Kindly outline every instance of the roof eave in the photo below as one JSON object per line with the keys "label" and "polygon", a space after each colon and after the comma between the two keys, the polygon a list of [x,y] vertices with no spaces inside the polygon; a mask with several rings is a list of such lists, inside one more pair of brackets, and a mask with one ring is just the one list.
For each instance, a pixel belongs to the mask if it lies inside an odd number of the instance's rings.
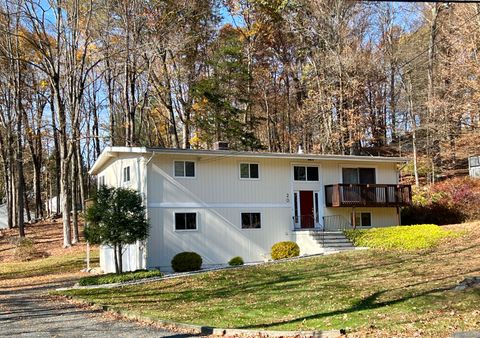
{"label": "roof eave", "polygon": [[100,173],[108,160],[114,157],[116,157],[120,154],[129,153],[146,153],[146,147],[137,147],[115,146],[110,146],[105,148],[97,159],[92,167],[89,171],[89,175],[96,175]]}

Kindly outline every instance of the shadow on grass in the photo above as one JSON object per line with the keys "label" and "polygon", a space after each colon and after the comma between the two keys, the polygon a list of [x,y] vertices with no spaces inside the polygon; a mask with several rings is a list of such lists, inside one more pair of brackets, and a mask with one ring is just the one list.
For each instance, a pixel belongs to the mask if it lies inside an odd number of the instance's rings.
{"label": "shadow on grass", "polygon": [[[76,269],[80,270],[84,263],[83,257],[72,257],[66,261],[60,262],[53,260],[50,262],[48,262],[52,264],[45,264],[45,261],[39,260],[39,266],[34,265],[36,261],[25,262],[15,262],[14,264],[18,264],[19,269],[13,269],[12,271],[4,272],[0,273],[0,279],[5,280],[11,280],[23,278],[43,276],[52,274],[58,272],[62,273],[67,272],[73,271]],[[91,264],[98,263],[99,259],[97,258],[91,259]],[[22,266],[23,263],[26,265]]]}
{"label": "shadow on grass", "polygon": [[376,302],[379,297],[392,290],[378,291],[356,302],[350,307],[345,309],[326,312],[306,316],[298,317],[293,319],[281,321],[250,325],[239,327],[242,329],[250,329],[269,328],[274,326],[300,323],[309,320],[320,319],[333,316],[355,313],[355,312],[367,310],[377,309],[401,303],[413,299],[429,295],[438,292],[449,290],[451,288],[442,288],[438,289],[433,289],[423,292],[386,301]]}

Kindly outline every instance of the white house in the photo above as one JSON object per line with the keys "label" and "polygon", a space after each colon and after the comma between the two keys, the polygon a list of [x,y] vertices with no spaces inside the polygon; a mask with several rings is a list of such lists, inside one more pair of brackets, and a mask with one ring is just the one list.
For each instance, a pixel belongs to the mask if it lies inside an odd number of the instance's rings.
{"label": "white house", "polygon": [[[240,256],[247,262],[261,261],[267,259],[272,245],[277,242],[289,240],[298,242],[302,254],[320,253],[325,249],[314,235],[326,230],[337,230],[353,224],[358,227],[381,227],[399,224],[399,207],[410,204],[411,197],[410,186],[398,184],[398,166],[406,161],[402,158],[250,152],[223,150],[192,150],[127,147],[109,147],[104,150],[92,168],[91,174],[96,175],[99,183],[117,187],[127,187],[140,191],[144,197],[151,226],[148,241],[127,247],[123,261],[125,270],[148,268],[170,269],[170,262],[174,255],[183,251],[195,251],[201,255],[205,266],[212,264],[224,264],[235,256]],[[106,273],[114,270],[112,249],[103,247],[100,256],[101,267]]]}

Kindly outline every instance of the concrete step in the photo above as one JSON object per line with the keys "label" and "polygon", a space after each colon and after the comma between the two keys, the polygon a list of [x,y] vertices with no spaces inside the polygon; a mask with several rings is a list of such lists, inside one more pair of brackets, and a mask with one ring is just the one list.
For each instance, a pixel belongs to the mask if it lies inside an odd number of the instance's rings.
{"label": "concrete step", "polygon": [[347,245],[352,245],[352,243],[348,241],[316,241],[319,243],[325,245],[323,246],[334,245],[342,245],[340,244]]}
{"label": "concrete step", "polygon": [[326,237],[316,236],[318,237],[313,237],[317,240],[320,240],[324,239],[322,240],[335,241],[345,241],[347,240],[348,242],[348,239],[344,237]]}
{"label": "concrete step", "polygon": [[[324,244],[323,247],[328,248],[354,248],[354,246],[350,243],[347,244],[343,243],[330,243],[328,244]],[[320,242],[319,244],[321,244]]]}
{"label": "concrete step", "polygon": [[316,237],[334,238],[347,238],[342,234],[330,234],[314,233],[316,234],[311,234],[311,236]]}

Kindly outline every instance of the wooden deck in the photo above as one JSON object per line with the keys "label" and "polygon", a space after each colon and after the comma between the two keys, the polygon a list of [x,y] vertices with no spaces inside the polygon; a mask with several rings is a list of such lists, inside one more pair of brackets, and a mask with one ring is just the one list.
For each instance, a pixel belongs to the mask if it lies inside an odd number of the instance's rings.
{"label": "wooden deck", "polygon": [[326,207],[361,207],[365,206],[372,207],[398,207],[411,205],[411,185],[391,184],[368,184],[364,185],[360,184],[337,184],[333,185],[325,185]]}

